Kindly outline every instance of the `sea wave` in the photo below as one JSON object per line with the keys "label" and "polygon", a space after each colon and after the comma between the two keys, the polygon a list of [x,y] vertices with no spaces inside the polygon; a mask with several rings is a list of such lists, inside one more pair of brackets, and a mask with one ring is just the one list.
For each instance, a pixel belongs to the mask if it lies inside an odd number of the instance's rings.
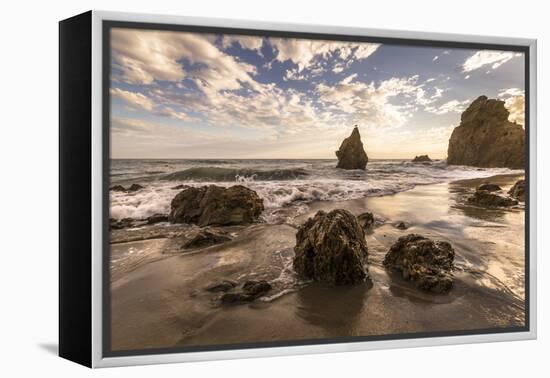
{"label": "sea wave", "polygon": [[244,169],[213,167],[195,167],[168,174],[162,177],[163,180],[198,181],[213,181],[220,182],[235,181],[241,178],[248,178],[254,180],[293,180],[307,176],[309,174],[303,169],[284,169],[262,170],[248,168]]}

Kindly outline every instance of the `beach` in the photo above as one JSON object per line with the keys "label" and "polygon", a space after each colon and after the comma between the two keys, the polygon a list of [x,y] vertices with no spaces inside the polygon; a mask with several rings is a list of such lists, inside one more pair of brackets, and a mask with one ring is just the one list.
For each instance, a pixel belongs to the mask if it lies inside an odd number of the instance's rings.
{"label": "beach", "polygon": [[[264,201],[265,209],[259,222],[250,225],[212,226],[230,236],[231,241],[203,248],[181,249],[200,227],[190,224],[161,223],[111,230],[111,346],[113,351],[288,341],[335,339],[352,336],[373,336],[513,328],[525,326],[525,211],[523,202],[509,208],[482,208],[468,203],[466,199],[481,183],[497,183],[505,193],[525,173],[503,169],[478,169],[470,167],[448,167],[441,161],[430,164],[413,164],[403,161],[370,162],[365,172],[331,170],[334,161],[318,162],[228,162],[216,164],[219,169],[189,170],[200,165],[195,162],[165,162],[132,171],[132,162],[120,162],[111,179],[116,183],[138,182],[146,188],[134,194],[111,193],[111,216],[118,218],[140,218],[168,211],[169,201],[179,190],[171,189],[179,183],[198,186],[215,183],[224,187],[238,183],[255,190]],[[361,285],[336,287],[301,279],[294,271],[292,264],[297,229],[318,210],[346,209],[356,216],[367,211],[374,213],[375,226],[366,233],[369,279]],[[451,243],[455,251],[453,288],[447,294],[436,294],[423,291],[393,272],[389,272],[382,263],[389,248],[400,237],[412,233]],[[267,294],[250,303],[227,305],[219,303],[220,294],[205,290],[211,283],[228,279],[240,284],[248,280],[266,280],[273,287]],[[401,222],[406,223],[406,230],[395,227]],[[206,161],[204,167],[213,166],[212,161]]]}

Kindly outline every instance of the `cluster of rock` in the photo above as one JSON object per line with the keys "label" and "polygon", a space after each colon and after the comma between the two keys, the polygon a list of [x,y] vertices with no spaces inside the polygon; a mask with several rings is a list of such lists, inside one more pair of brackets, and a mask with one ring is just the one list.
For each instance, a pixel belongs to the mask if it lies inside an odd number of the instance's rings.
{"label": "cluster of rock", "polygon": [[[293,263],[295,271],[303,278],[333,285],[354,285],[365,281],[368,277],[368,251],[363,227],[372,227],[374,220],[372,213],[363,213],[356,218],[348,211],[340,209],[329,212],[320,211],[313,217],[308,219],[298,231],[296,236],[295,257]],[[399,271],[404,279],[413,281],[420,289],[436,293],[444,293],[450,290],[453,284],[454,250],[448,242],[431,240],[419,235],[411,234],[400,238],[394,243],[385,256],[384,265],[388,270]]]}
{"label": "cluster of rock", "polygon": [[169,216],[170,221],[174,223],[192,223],[202,227],[210,225],[232,225],[252,223],[258,220],[261,213],[264,209],[263,200],[258,196],[256,192],[241,185],[237,185],[226,188],[214,185],[199,187],[190,187],[183,190],[175,196],[171,203],[171,210]]}
{"label": "cluster of rock", "polygon": [[518,204],[518,201],[525,201],[525,180],[518,180],[508,192],[508,196],[502,194],[502,189],[499,185],[491,183],[485,183],[479,186],[471,196],[467,198],[467,202],[474,205],[491,208],[508,207],[514,206]]}
{"label": "cluster of rock", "polygon": [[211,229],[206,228],[198,231],[192,238],[187,241],[182,245],[182,249],[192,249],[208,247],[214,245],[224,243],[231,240],[230,236],[223,232]]}
{"label": "cluster of rock", "polygon": [[480,96],[462,113],[460,125],[454,129],[449,141],[447,163],[451,165],[465,165],[481,167],[505,167],[522,170],[525,166],[524,158],[525,138],[525,132],[521,125],[508,121],[509,113],[504,105],[504,101],[493,99],[489,99],[485,96]]}
{"label": "cluster of rock", "polygon": [[427,155],[418,155],[420,156],[415,156],[415,158],[411,161],[417,163],[432,162],[432,159]]}
{"label": "cluster of rock", "polygon": [[350,136],[344,139],[338,151],[335,152],[338,159],[337,168],[346,169],[365,169],[368,162],[368,157],[363,146],[358,128],[355,126]]}
{"label": "cluster of rock", "polygon": [[234,291],[234,290],[238,285],[236,282],[228,280],[222,280],[224,281],[213,283],[205,289],[210,292],[221,292],[225,293],[219,297],[219,301],[223,304],[235,304],[251,302],[267,294],[272,288],[271,284],[264,280],[250,280],[245,282],[242,286],[240,290]]}
{"label": "cluster of rock", "polygon": [[455,253],[450,243],[443,241],[434,241],[417,234],[409,234],[409,235],[401,237],[392,246],[386,255],[383,263],[385,267],[391,270],[399,272],[404,279],[413,281],[420,289],[437,293],[443,293],[447,292],[452,288],[453,282],[452,270]]}
{"label": "cluster of rock", "polygon": [[365,265],[368,255],[368,251],[363,229],[354,215],[344,209],[338,209],[327,213],[321,210],[313,217],[307,220],[299,229],[296,235],[295,257],[293,263],[295,271],[304,278],[335,285],[353,285],[364,281],[369,276]]}

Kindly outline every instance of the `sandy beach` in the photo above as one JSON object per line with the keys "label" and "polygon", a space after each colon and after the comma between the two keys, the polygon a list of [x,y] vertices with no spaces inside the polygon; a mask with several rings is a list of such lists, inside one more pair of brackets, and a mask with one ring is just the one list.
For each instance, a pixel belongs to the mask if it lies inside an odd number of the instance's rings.
{"label": "sandy beach", "polygon": [[[523,203],[508,209],[487,209],[468,204],[465,199],[482,182],[497,183],[505,192],[523,175],[511,174],[486,178],[422,185],[394,194],[337,201],[313,201],[275,222],[223,227],[233,240],[214,246],[184,251],[180,247],[198,228],[194,225],[164,223],[135,229],[111,230],[111,339],[113,351],[234,344],[238,343],[332,339],[346,337],[448,331],[481,330],[524,326],[525,322],[524,252],[525,214]],[[363,284],[350,287],[335,287],[299,280],[292,267],[297,228],[318,210],[345,209],[356,215],[369,211],[375,215],[376,226],[367,233],[369,280]],[[382,262],[390,246],[400,237],[412,233],[450,242],[456,251],[453,289],[445,295],[421,291],[410,282],[385,269]],[[265,279],[274,287],[266,296],[247,304],[221,305],[218,300],[220,294],[204,290],[210,283],[226,279],[241,283],[250,279]],[[405,230],[394,227],[400,221],[409,227]]]}

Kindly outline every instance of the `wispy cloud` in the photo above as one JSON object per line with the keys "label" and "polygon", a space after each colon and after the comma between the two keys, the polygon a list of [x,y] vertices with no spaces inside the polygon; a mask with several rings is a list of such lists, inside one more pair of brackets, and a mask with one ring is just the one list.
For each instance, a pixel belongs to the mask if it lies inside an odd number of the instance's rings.
{"label": "wispy cloud", "polygon": [[483,51],[478,51],[466,59],[462,66],[463,72],[470,72],[478,69],[485,66],[490,65],[491,69],[496,69],[505,63],[509,61],[515,57],[521,56],[523,54],[511,52],[499,51],[481,50]]}

